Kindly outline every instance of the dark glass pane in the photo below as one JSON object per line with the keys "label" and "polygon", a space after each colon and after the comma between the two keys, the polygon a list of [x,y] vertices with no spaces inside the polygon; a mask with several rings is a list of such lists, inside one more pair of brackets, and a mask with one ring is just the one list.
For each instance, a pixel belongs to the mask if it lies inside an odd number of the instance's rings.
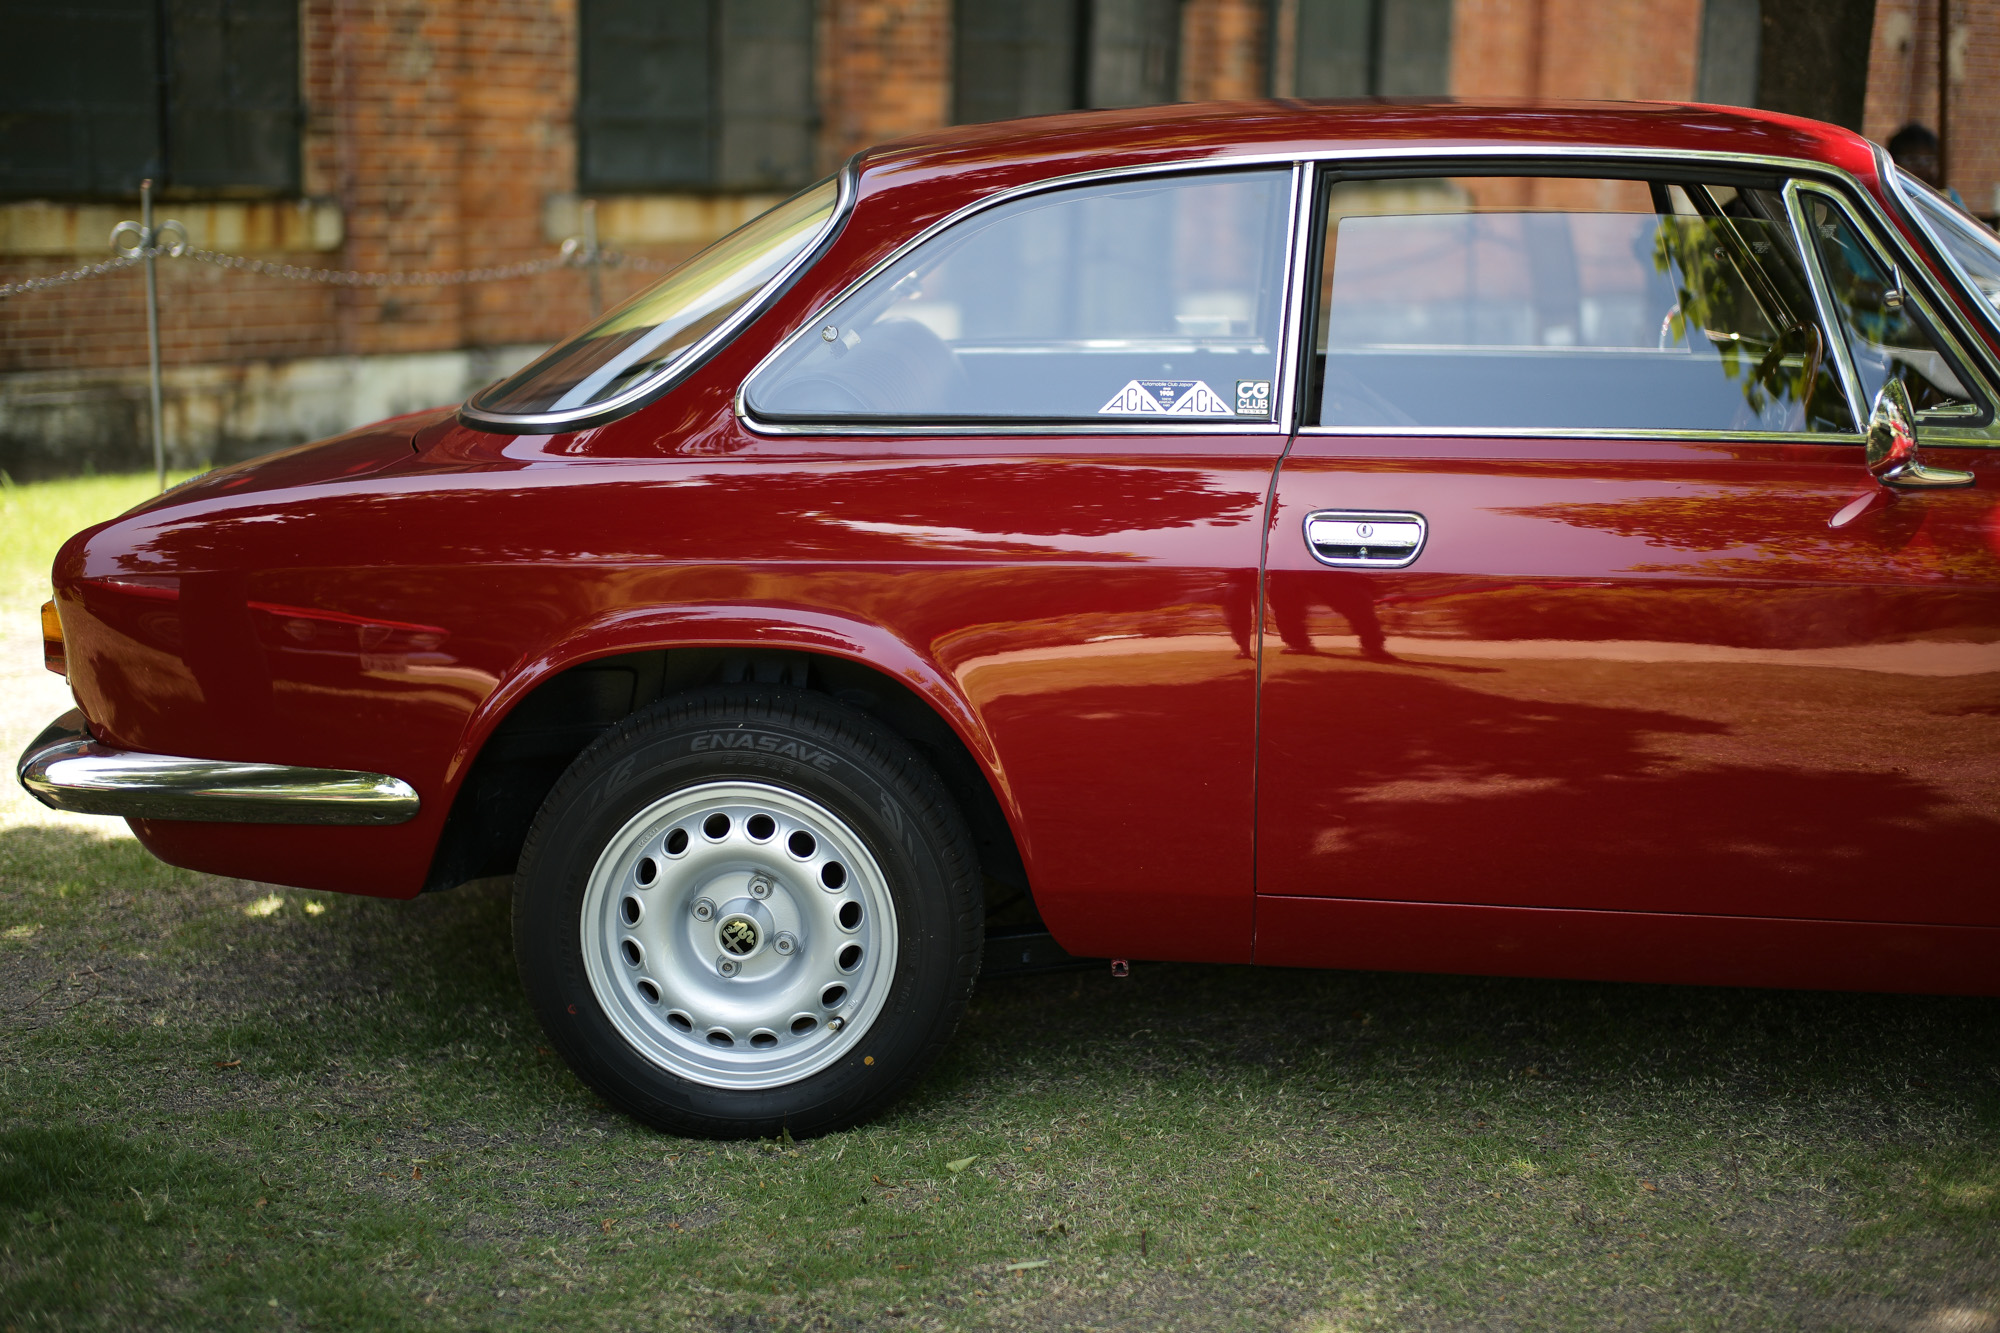
{"label": "dark glass pane", "polygon": [[2000,236],[1918,179],[1898,167],[1900,181],[1922,227],[1989,307],[2000,307]]}
{"label": "dark glass pane", "polygon": [[1438,96],[1449,92],[1452,13],[1452,0],[1296,0],[1296,25],[1293,44],[1295,94],[1309,99],[1371,96]]}
{"label": "dark glass pane", "polygon": [[725,0],[721,8],[722,36],[719,98],[720,130],[717,185],[741,188],[794,187],[810,179],[816,111],[813,88],[813,0]]}
{"label": "dark glass pane", "polygon": [[152,0],[98,0],[94,3],[52,4],[7,0],[0,10],[0,195],[94,196],[135,194],[142,177],[161,174],[156,12]]}
{"label": "dark glass pane", "polygon": [[1497,178],[1349,183],[1329,190],[1319,330],[1319,421],[1328,426],[1501,430],[1576,429],[1759,432],[1851,431],[1853,427],[1779,196],[1765,192],[1627,181]]}
{"label": "dark glass pane", "polygon": [[652,0],[582,0],[579,13],[580,81],[578,104],[579,187],[586,191],[613,191],[709,184],[712,178],[711,4],[704,0],[660,5]]}
{"label": "dark glass pane", "polygon": [[1378,55],[1376,93],[1386,96],[1439,96],[1450,92],[1451,0],[1377,0],[1380,7],[1377,32]]}
{"label": "dark glass pane", "polygon": [[1181,0],[1093,0],[1090,13],[1088,106],[1102,108],[1162,104],[1176,100]]}
{"label": "dark glass pane", "polygon": [[1298,0],[1298,35],[1294,41],[1294,90],[1303,98],[1363,98],[1374,91],[1374,0]]}
{"label": "dark glass pane", "polygon": [[166,6],[169,68],[168,179],[172,185],[197,188],[256,187],[289,192],[299,189],[299,138],[300,122],[298,6],[295,0],[169,0]]}
{"label": "dark glass pane", "polygon": [[1084,23],[1083,0],[1020,0],[999,5],[988,0],[959,0],[955,8],[954,51],[954,120],[958,123],[976,123],[1074,109],[1079,105],[1078,55]]}
{"label": "dark glass pane", "polygon": [[1295,95],[1306,98],[1331,98],[1365,96],[1374,93],[1374,0],[1297,0],[1297,23],[1295,43]]}
{"label": "dark glass pane", "polygon": [[1268,420],[1278,352],[1289,172],[1281,169],[1114,182],[1031,195],[975,214],[907,255],[827,314],[746,387],[748,403],[756,412],[786,419],[898,418],[944,421],[1073,420],[1128,423],[1135,416],[1185,422],[1207,419]]}
{"label": "dark glass pane", "polygon": [[1805,205],[1836,311],[1857,369],[1864,402],[1871,403],[1889,378],[1902,380],[1917,411],[1951,411],[1971,415],[1982,412],[1957,370],[1946,358],[1905,299],[1888,299],[1898,286],[1893,269],[1864,241],[1840,208],[1824,196],[1806,195]]}
{"label": "dark glass pane", "polygon": [[1696,100],[1709,103],[1750,107],[1757,105],[1759,58],[1763,23],[1760,0],[1704,0]]}

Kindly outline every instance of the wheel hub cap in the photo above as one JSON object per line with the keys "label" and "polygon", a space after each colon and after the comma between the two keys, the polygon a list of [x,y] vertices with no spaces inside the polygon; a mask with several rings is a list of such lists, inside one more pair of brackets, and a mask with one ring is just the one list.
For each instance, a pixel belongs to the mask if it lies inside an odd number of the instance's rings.
{"label": "wheel hub cap", "polygon": [[735,915],[725,919],[718,931],[719,944],[725,952],[740,957],[746,957],[754,953],[762,941],[758,925],[747,916]]}
{"label": "wheel hub cap", "polygon": [[713,1087],[779,1087],[823,1069],[864,1036],[885,1003],[896,960],[895,912],[884,875],[864,841],[840,815],[802,794],[754,782],[716,782],[683,789],[640,810],[608,841],[585,887],[581,927],[586,972],[598,1002],[624,1037],[647,1058],[681,1076]]}

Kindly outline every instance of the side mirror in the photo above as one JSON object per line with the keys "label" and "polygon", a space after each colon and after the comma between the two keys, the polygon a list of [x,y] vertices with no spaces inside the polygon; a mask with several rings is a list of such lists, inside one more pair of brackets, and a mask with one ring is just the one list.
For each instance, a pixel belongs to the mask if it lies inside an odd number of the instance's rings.
{"label": "side mirror", "polygon": [[1882,484],[1906,488],[1934,488],[1972,485],[1975,478],[1972,472],[1929,467],[1919,459],[1915,415],[1905,384],[1891,377],[1876,396],[1866,435],[1866,459],[1869,470]]}

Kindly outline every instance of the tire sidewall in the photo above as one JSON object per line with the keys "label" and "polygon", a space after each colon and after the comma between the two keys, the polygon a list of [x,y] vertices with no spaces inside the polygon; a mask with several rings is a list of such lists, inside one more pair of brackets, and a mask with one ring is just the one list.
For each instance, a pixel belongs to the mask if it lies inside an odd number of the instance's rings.
{"label": "tire sidewall", "polygon": [[[516,950],[524,986],[552,1041],[580,1075],[608,1100],[650,1123],[688,1132],[733,1136],[817,1133],[852,1122],[891,1098],[919,1073],[955,1023],[971,978],[959,979],[961,951],[952,877],[937,832],[927,827],[921,800],[887,763],[876,761],[884,748],[878,735],[855,745],[852,733],[865,717],[827,718],[836,705],[788,709],[756,706],[770,695],[717,693],[684,707],[627,721],[585,751],[546,802],[530,834],[517,881],[515,919]],[[896,915],[897,957],[885,1002],[867,1032],[846,1039],[846,1048],[832,1064],[794,1083],[763,1089],[717,1088],[682,1077],[638,1052],[613,1025],[590,983],[584,960],[582,908],[591,875],[611,838],[656,801],[693,785],[729,780],[759,782],[798,793],[826,807],[857,834],[882,871]]]}

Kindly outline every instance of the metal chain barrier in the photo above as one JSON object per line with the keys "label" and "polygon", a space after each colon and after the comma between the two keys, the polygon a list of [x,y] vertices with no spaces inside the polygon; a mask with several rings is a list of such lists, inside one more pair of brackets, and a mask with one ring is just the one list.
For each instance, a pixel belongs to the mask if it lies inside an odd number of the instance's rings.
{"label": "metal chain barrier", "polygon": [[0,284],[0,299],[22,293],[38,291],[101,276],[139,264],[145,256],[140,254],[121,256],[112,260],[68,271],[8,283]]}
{"label": "metal chain barrier", "polygon": [[564,240],[556,256],[504,265],[457,269],[372,272],[305,267],[190,247],[187,229],[176,220],[154,221],[153,181],[141,182],[141,219],[119,222],[109,237],[115,259],[62,272],[0,284],[0,299],[83,281],[139,265],[144,265],[152,443],[158,483],[164,491],[166,459],[156,263],[160,258],[181,259],[274,278],[352,288],[443,287],[523,278],[566,268],[580,269],[588,275],[590,312],[594,320],[602,308],[600,273],[603,268],[627,268],[640,272],[665,272],[674,265],[603,249],[598,243],[594,201],[584,202],[584,234]]}
{"label": "metal chain barrier", "polygon": [[285,279],[345,287],[364,288],[451,286],[524,277],[569,266],[570,260],[563,256],[499,266],[450,270],[376,272],[314,268],[264,261],[244,256],[190,248],[177,257],[225,268]]}
{"label": "metal chain barrier", "polygon": [[[505,265],[452,270],[370,271],[312,268],[187,247],[184,232],[181,240],[172,244],[120,246],[117,258],[71,270],[0,284],[0,299],[91,279],[139,265],[149,259],[177,258],[275,278],[356,288],[449,286],[515,279],[563,269],[621,268],[639,272],[666,272],[675,266],[669,262],[588,246],[575,236],[564,241],[557,256]],[[142,235],[142,226],[123,223],[114,234]],[[166,223],[157,230],[164,233],[173,223]]]}

